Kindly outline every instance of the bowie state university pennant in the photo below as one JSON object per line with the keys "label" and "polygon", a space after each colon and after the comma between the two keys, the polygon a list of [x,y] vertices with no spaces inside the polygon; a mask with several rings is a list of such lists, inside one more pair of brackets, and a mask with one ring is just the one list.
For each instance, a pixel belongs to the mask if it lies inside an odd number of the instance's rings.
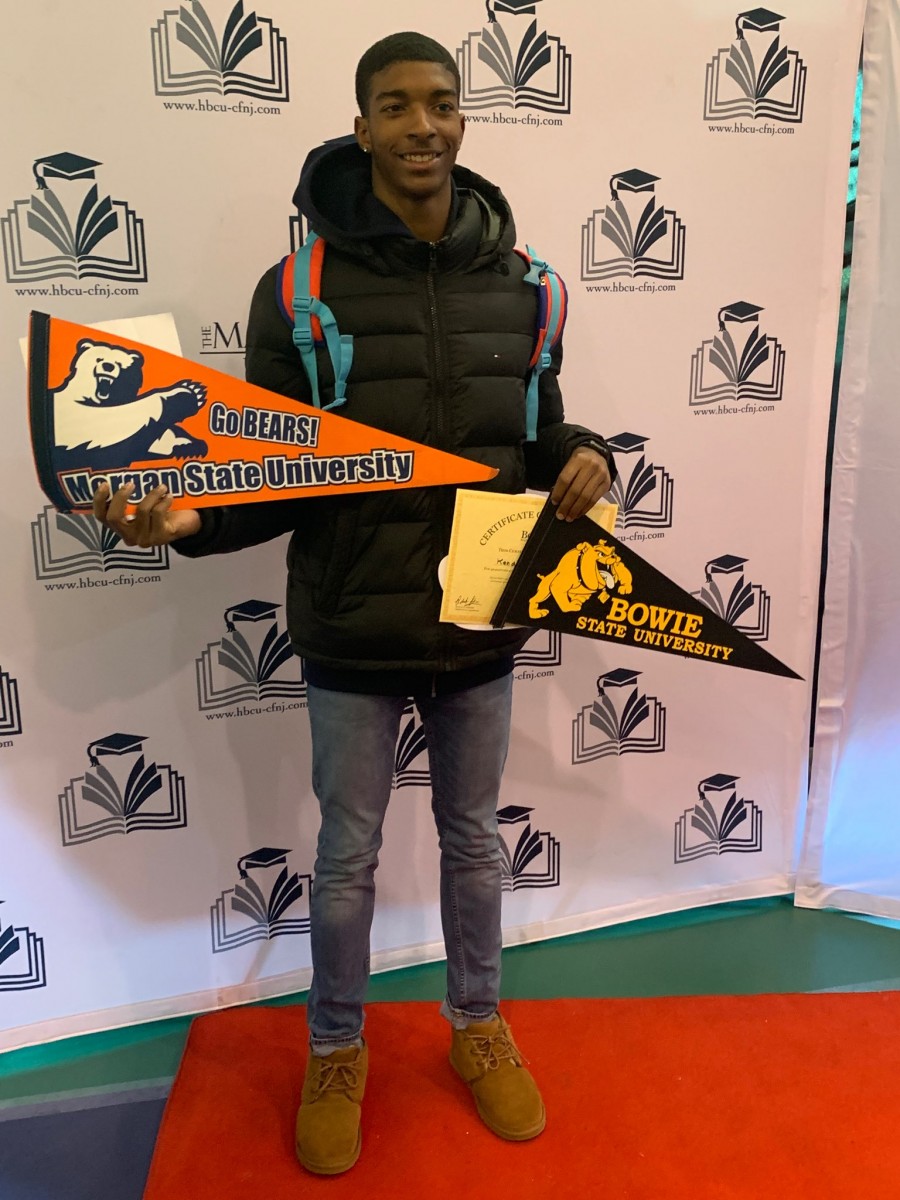
{"label": "bowie state university pennant", "polygon": [[491,620],[495,628],[510,623],[543,627],[558,631],[795,679],[802,678],[659,571],[585,515],[572,523],[556,520],[555,509],[548,500],[524,546]]}
{"label": "bowie state university pennant", "polygon": [[113,493],[127,482],[135,485],[129,502],[137,503],[155,487],[164,483],[177,509],[321,495],[480,482],[493,478],[496,470],[291,400],[161,350],[33,311],[29,339],[29,395],[32,444],[40,486],[53,505],[61,511],[88,511],[97,485],[108,482]]}

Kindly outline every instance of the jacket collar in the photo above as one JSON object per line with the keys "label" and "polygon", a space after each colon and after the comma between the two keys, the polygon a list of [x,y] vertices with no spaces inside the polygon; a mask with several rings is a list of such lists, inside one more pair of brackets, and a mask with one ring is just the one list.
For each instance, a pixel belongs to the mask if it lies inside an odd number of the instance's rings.
{"label": "jacket collar", "polygon": [[293,199],[312,230],[341,251],[364,262],[368,268],[382,274],[415,273],[433,268],[443,273],[468,271],[482,266],[508,253],[515,244],[515,227],[509,206],[498,187],[460,165],[454,168],[452,182],[454,198],[447,231],[441,240],[432,244],[416,239],[402,221],[373,195],[371,188],[371,164],[352,136],[324,144],[309,153]]}

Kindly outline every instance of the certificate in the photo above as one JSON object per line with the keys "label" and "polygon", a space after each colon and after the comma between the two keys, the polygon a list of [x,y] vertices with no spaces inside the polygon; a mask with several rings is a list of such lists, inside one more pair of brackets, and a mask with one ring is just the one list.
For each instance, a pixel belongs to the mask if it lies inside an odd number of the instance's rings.
{"label": "certificate", "polygon": [[[491,629],[491,618],[512,571],[546,501],[543,495],[519,494],[515,495],[458,489],[448,558],[442,563],[441,580],[444,589],[440,620],[465,625],[478,625]],[[607,532],[613,532],[618,506],[600,502],[586,514]]]}

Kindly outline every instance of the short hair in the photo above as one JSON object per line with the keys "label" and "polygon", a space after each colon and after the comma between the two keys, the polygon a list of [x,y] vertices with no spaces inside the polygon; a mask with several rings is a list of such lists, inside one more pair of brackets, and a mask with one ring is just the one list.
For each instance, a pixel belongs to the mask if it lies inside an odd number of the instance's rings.
{"label": "short hair", "polygon": [[416,32],[408,31],[392,34],[375,43],[362,55],[357,66],[355,80],[356,99],[362,116],[366,115],[372,76],[378,72],[398,62],[431,62],[439,64],[449,72],[454,80],[458,97],[461,86],[459,70],[453,57],[446,48],[432,38]]}

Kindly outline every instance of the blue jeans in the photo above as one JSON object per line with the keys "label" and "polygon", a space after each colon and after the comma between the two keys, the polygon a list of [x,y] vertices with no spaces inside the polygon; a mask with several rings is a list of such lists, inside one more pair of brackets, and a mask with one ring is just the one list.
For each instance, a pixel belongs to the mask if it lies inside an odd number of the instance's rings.
{"label": "blue jeans", "polygon": [[[382,824],[392,789],[396,745],[406,698],[345,693],[308,686],[308,702],[312,736],[313,786],[322,814],[310,907],[313,979],[308,1002],[308,1023],[312,1048],[322,1050],[358,1041],[364,1024],[363,1006],[369,975],[369,943],[375,896],[374,875],[382,842]],[[414,698],[425,729],[432,786],[432,805],[440,846],[440,910],[447,957],[447,995],[442,1012],[456,1024],[489,1019],[499,1003],[501,947],[501,866],[496,810],[509,739],[512,675],[447,696]]]}

